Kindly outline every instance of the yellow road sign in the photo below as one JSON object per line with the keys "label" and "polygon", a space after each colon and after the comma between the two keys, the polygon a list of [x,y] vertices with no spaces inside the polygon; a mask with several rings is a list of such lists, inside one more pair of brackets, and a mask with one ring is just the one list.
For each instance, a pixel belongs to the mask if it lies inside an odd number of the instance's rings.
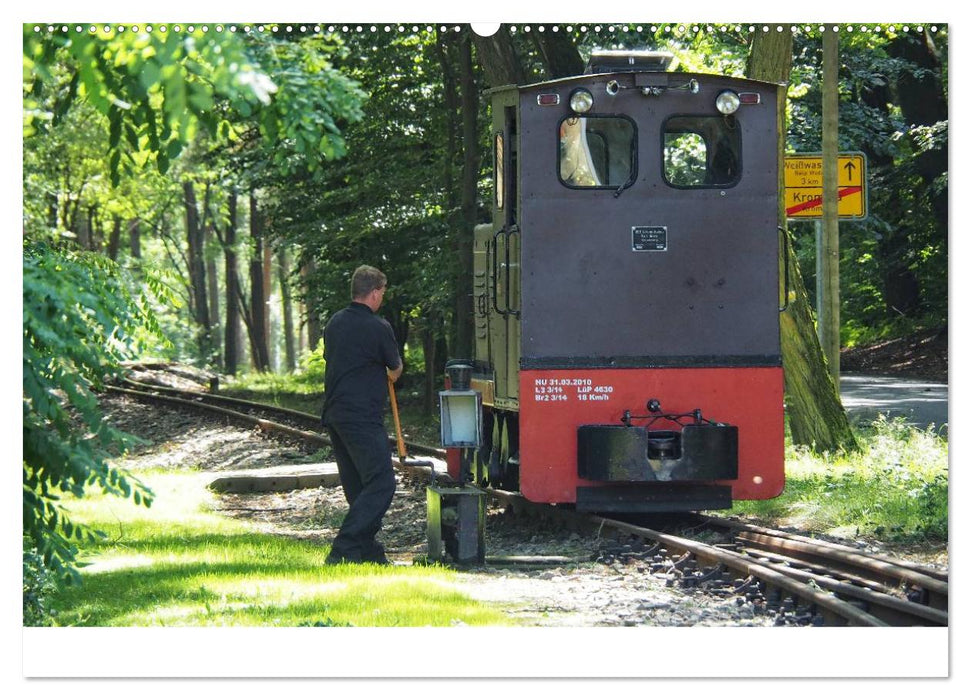
{"label": "yellow road sign", "polygon": [[[820,218],[822,214],[822,156],[818,154],[795,154],[785,156],[784,184],[784,197],[787,218]],[[843,153],[838,155],[838,216],[842,219],[863,219],[867,217],[866,162],[865,155],[861,153]]]}

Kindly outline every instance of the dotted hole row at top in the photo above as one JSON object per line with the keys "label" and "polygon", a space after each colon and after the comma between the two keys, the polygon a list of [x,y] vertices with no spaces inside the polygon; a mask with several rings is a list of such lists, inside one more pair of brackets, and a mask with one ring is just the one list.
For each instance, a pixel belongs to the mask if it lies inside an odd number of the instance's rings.
{"label": "dotted hole row at top", "polygon": [[[436,26],[430,25],[324,25],[207,25],[153,24],[141,25],[50,25],[34,25],[33,32],[89,33],[132,32],[183,32],[192,33],[196,31],[209,32],[277,33],[281,31],[307,33],[366,33],[391,32],[405,33],[410,29],[412,33],[435,32]],[[594,32],[659,32],[678,34],[689,34],[725,32],[744,33],[786,31],[783,25],[682,25],[627,25],[564,25],[565,31]],[[831,31],[858,32],[865,33],[925,31],[924,25],[805,25],[793,24],[788,26],[793,33],[801,32],[806,33]],[[506,30],[512,34],[519,32],[560,32],[560,25],[509,25]],[[463,31],[463,25],[438,25],[440,32]],[[938,25],[931,25],[928,30],[935,33],[939,31]]]}

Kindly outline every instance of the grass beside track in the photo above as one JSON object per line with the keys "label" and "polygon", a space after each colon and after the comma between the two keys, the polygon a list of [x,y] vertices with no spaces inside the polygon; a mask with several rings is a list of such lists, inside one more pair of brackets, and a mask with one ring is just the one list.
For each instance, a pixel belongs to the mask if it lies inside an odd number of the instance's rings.
{"label": "grass beside track", "polygon": [[83,550],[81,560],[90,564],[82,570],[83,586],[61,588],[50,600],[56,626],[331,626],[404,627],[509,624],[501,613],[458,593],[449,583],[455,574],[441,567],[381,567],[374,565],[326,566],[323,561],[330,548],[317,543],[269,535],[212,511],[214,501],[204,486],[210,474],[172,471],[141,472],[137,474],[156,494],[150,509],[112,497],[92,495],[68,505],[77,520],[107,533],[106,540]]}
{"label": "grass beside track", "polygon": [[753,516],[780,524],[793,525],[807,530],[846,537],[867,537],[888,542],[946,544],[948,540],[948,442],[933,429],[921,430],[906,425],[902,419],[889,421],[882,418],[858,432],[861,449],[858,453],[814,455],[810,450],[787,443],[786,460],[786,485],[783,493],[774,500],[736,502],[731,514]]}

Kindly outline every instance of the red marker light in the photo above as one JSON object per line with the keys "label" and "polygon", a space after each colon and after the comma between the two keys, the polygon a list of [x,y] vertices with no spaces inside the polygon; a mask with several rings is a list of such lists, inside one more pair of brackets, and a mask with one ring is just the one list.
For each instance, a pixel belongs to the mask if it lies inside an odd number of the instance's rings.
{"label": "red marker light", "polygon": [[538,105],[543,106],[554,106],[560,104],[560,98],[559,94],[540,94],[537,98]]}
{"label": "red marker light", "polygon": [[761,97],[759,93],[749,93],[737,93],[741,104],[749,105],[754,104],[760,104],[761,100]]}

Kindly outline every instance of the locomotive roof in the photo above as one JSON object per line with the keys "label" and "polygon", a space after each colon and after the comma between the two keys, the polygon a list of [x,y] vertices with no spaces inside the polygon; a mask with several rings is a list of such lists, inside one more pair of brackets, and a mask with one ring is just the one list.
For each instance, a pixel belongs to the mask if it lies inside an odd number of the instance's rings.
{"label": "locomotive roof", "polygon": [[[630,75],[636,73],[644,75],[645,71],[626,71],[622,70],[608,73],[587,73],[539,82],[520,85],[510,83],[505,85],[487,89],[484,94],[489,95],[500,92],[510,91],[514,89],[520,92],[548,86],[553,87],[574,83],[615,76]],[[770,87],[779,87],[786,84],[743,77],[722,75],[711,73],[697,73],[673,71],[650,72],[655,75],[682,76],[687,80],[693,78],[700,80],[707,79],[713,79],[743,82]]]}

